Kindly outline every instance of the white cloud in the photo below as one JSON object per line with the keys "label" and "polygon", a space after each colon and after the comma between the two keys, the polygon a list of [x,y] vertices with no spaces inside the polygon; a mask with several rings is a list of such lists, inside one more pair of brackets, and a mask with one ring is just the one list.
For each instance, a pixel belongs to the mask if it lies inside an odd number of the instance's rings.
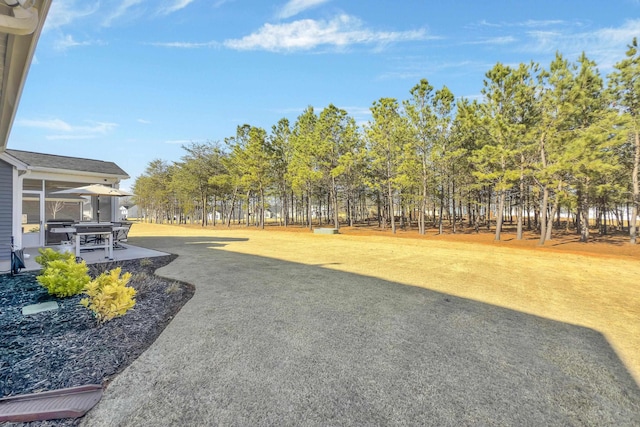
{"label": "white cloud", "polygon": [[209,42],[158,42],[150,43],[150,45],[154,46],[172,48],[190,49],[205,48],[219,47],[221,44],[215,41],[211,41]]}
{"label": "white cloud", "polygon": [[49,135],[45,136],[46,141],[47,140],[82,140],[93,139],[97,137],[99,135],[91,134],[79,134],[67,135],[61,134],[59,135]]}
{"label": "white cloud", "polygon": [[20,126],[38,128],[56,131],[72,131],[72,126],[65,122],[59,119],[43,120],[38,120],[22,119],[18,120],[16,124]]}
{"label": "white cloud", "polygon": [[291,0],[283,6],[281,10],[277,13],[277,17],[281,19],[285,19],[296,15],[306,10],[320,5],[326,3],[331,0]]}
{"label": "white cloud", "polygon": [[470,61],[468,60],[450,62],[444,59],[438,58],[410,57],[402,57],[390,61],[394,69],[386,72],[378,76],[376,80],[413,80],[417,82],[420,78],[445,73],[448,75],[475,72],[484,72],[492,66],[491,64]]}
{"label": "white cloud", "polygon": [[496,23],[483,20],[477,23],[478,26],[495,28],[512,27],[520,27],[535,28],[560,25],[566,24],[566,21],[560,20],[531,20],[513,22],[504,22]]}
{"label": "white cloud", "polygon": [[224,42],[225,46],[231,49],[244,50],[290,51],[309,50],[319,46],[326,45],[338,47],[344,47],[356,44],[374,44],[383,45],[394,42],[424,40],[436,37],[428,36],[425,29],[399,32],[379,32],[364,28],[361,21],[357,18],[343,14],[329,21],[305,19],[283,24],[266,24],[256,32],[240,39],[231,39]]}
{"label": "white cloud", "polygon": [[173,0],[171,3],[165,6],[160,9],[159,13],[163,15],[167,15],[178,11],[186,7],[195,0]]}
{"label": "white cloud", "polygon": [[562,20],[529,20],[515,24],[518,26],[533,28],[552,26],[561,25],[565,24],[566,22]]}
{"label": "white cloud", "polygon": [[87,6],[86,3],[74,0],[55,0],[52,3],[46,19],[43,31],[47,31],[53,29],[57,29],[70,24],[76,20],[96,13],[99,7],[99,3],[96,2]]}
{"label": "white cloud", "polygon": [[181,140],[168,140],[163,142],[166,144],[178,144],[185,145],[193,143],[204,142],[205,140],[184,139],[183,139]]}
{"label": "white cloud", "polygon": [[600,69],[609,69],[617,62],[623,58],[627,46],[640,32],[640,19],[627,21],[619,27],[611,27],[579,32],[573,32],[563,29],[552,31],[531,31],[527,33],[531,43],[525,46],[526,50],[538,53],[551,53],[558,51],[571,60],[575,59],[581,52],[585,52],[589,58],[596,60]]}
{"label": "white cloud", "polygon": [[143,124],[149,124],[153,123],[151,121],[140,118],[136,120],[138,121],[136,122]]}
{"label": "white cloud", "polygon": [[41,129],[59,133],[57,134],[44,136],[49,140],[62,140],[89,139],[98,137],[106,134],[114,130],[118,125],[114,123],[102,122],[96,122],[88,121],[88,125],[72,125],[60,119],[39,120],[24,119],[17,121],[16,125],[26,127]]}
{"label": "white cloud", "polygon": [[119,6],[114,9],[113,12],[107,15],[102,24],[103,26],[107,27],[111,26],[112,22],[123,16],[127,15],[131,9],[140,4],[145,0],[123,0],[119,5]]}
{"label": "white cloud", "polygon": [[491,37],[473,41],[467,42],[463,44],[478,45],[501,45],[510,44],[515,42],[518,40],[512,36],[498,36],[496,37]]}
{"label": "white cloud", "polygon": [[218,8],[227,3],[230,3],[236,1],[234,0],[219,0],[215,2],[213,6],[214,8]]}
{"label": "white cloud", "polygon": [[68,34],[58,39],[54,44],[54,49],[63,51],[73,47],[86,46],[93,44],[92,42],[86,41],[80,42],[75,40],[72,35]]}

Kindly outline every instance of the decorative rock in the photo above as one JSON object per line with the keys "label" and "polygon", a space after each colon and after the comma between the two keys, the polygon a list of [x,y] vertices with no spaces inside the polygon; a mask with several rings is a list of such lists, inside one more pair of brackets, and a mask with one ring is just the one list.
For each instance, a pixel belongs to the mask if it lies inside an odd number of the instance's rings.
{"label": "decorative rock", "polygon": [[22,314],[25,316],[34,314],[46,311],[57,310],[59,307],[57,302],[53,301],[41,303],[30,305],[24,306],[22,309]]}

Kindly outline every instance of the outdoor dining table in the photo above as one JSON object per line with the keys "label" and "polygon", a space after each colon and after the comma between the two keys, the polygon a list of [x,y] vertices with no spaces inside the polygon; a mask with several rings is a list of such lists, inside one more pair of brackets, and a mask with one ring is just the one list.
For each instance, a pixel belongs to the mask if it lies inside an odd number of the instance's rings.
{"label": "outdoor dining table", "polygon": [[104,242],[103,244],[94,245],[94,247],[100,248],[104,248],[105,252],[105,258],[113,259],[113,232],[126,229],[126,227],[117,226],[113,226],[109,223],[79,223],[69,227],[60,227],[52,228],[50,232],[72,234],[74,238],[75,253],[76,257],[80,257],[81,246],[80,242],[82,236],[100,236]]}

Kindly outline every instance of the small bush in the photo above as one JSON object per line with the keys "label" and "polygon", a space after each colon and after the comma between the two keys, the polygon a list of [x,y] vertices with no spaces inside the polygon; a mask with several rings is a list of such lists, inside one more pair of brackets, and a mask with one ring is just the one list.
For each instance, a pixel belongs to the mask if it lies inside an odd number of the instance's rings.
{"label": "small bush", "polygon": [[58,260],[70,260],[74,258],[74,254],[70,252],[61,253],[49,248],[44,249],[40,248],[38,251],[40,255],[35,258],[36,262],[41,265],[43,269],[46,269],[48,265],[51,261]]}
{"label": "small bush", "polygon": [[172,282],[165,290],[166,293],[169,294],[173,293],[180,292],[182,287],[179,282]]}
{"label": "small bush", "polygon": [[143,267],[149,267],[153,265],[153,263],[150,259],[146,258],[140,260],[140,266]]}
{"label": "small bush", "polygon": [[119,267],[107,272],[103,273],[85,286],[84,293],[88,296],[80,301],[81,304],[91,310],[99,323],[103,323],[112,319],[123,315],[136,304],[135,300],[136,290],[126,285],[131,278],[131,274],[127,272],[120,277],[121,272],[121,268]]}
{"label": "small bush", "polygon": [[88,268],[85,262],[76,263],[72,255],[69,259],[58,259],[48,260],[45,262],[46,266],[42,274],[36,277],[37,281],[48,290],[48,293],[57,297],[67,297],[79,294],[91,279],[88,273]]}

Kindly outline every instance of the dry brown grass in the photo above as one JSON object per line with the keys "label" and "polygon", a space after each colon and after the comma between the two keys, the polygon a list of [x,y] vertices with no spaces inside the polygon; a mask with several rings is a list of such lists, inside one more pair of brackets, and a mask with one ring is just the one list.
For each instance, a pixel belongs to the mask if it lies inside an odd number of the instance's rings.
{"label": "dry brown grass", "polygon": [[230,241],[218,249],[239,253],[262,256],[293,262],[323,266],[327,268],[381,278],[403,284],[422,287],[441,292],[597,330],[604,335],[639,384],[640,379],[640,288],[637,283],[640,276],[640,245],[633,247],[624,243],[624,237],[614,237],[603,242],[584,244],[577,243],[572,235],[562,236],[548,247],[538,248],[535,236],[527,236],[526,240],[518,242],[509,234],[504,236],[506,241],[494,242],[491,234],[464,234],[422,237],[410,232],[402,232],[397,239],[385,232],[368,229],[345,229],[341,235],[316,235],[298,227],[283,233],[280,227],[269,227],[270,232],[249,228],[209,228],[144,224],[134,224],[129,236],[192,236],[245,237],[247,241]]}

